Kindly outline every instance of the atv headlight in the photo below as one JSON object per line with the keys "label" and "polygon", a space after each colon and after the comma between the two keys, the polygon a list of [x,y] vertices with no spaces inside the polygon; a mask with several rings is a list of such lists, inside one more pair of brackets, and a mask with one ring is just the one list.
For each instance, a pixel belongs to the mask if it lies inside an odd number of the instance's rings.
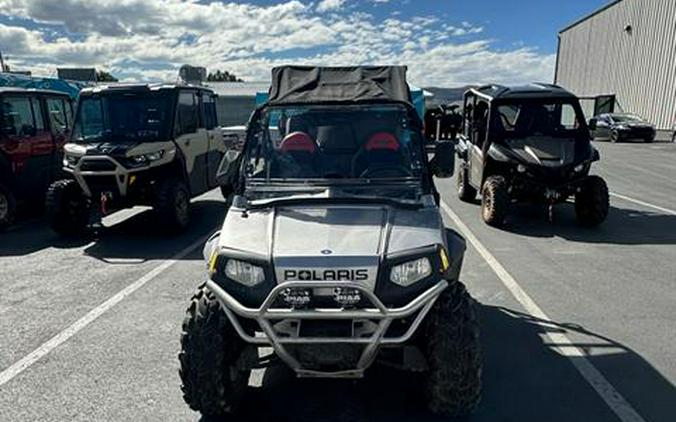
{"label": "atv headlight", "polygon": [[80,159],[80,157],[79,156],[71,155],[65,155],[63,161],[64,166],[69,167],[75,167],[78,163]]}
{"label": "atv headlight", "polygon": [[394,283],[404,287],[406,287],[431,275],[432,271],[431,264],[427,257],[424,257],[417,259],[392,267],[390,274],[390,280]]}
{"label": "atv headlight", "polygon": [[225,269],[225,273],[227,277],[244,285],[249,286],[254,286],[263,282],[265,277],[263,268],[249,263],[233,259],[228,259]]}
{"label": "atv headlight", "polygon": [[164,150],[161,150],[154,152],[146,154],[145,153],[145,157],[148,161],[153,162],[151,161],[156,161],[162,158],[164,154]]}
{"label": "atv headlight", "polygon": [[130,162],[135,165],[142,165],[156,161],[161,159],[164,155],[165,151],[164,150],[160,150],[155,152],[137,155],[129,157]]}

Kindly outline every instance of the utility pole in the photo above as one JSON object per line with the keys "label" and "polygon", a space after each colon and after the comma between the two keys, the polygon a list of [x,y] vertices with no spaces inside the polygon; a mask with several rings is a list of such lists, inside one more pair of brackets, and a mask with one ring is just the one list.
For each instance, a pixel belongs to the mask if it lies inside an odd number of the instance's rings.
{"label": "utility pole", "polygon": [[5,67],[4,60],[2,55],[2,51],[0,51],[0,73],[4,73],[5,69]]}

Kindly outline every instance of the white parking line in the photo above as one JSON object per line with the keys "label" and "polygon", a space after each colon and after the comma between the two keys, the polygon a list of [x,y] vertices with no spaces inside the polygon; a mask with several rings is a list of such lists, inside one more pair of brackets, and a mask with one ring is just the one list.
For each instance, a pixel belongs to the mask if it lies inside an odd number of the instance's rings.
{"label": "white parking line", "polygon": [[6,369],[0,372],[0,387],[8,382],[76,334],[106,312],[130,295],[161,274],[178,261],[196,249],[204,244],[208,236],[204,236],[169,259],[165,260],[161,264],[109,298],[98,306],[90,311],[81,318],[41,345],[36,349],[16,362]]}
{"label": "white parking line", "polygon": [[[546,331],[545,335],[558,353],[567,357],[580,374],[594,389],[621,421],[626,422],[646,422],[636,411],[621,395],[603,375],[585,356],[585,352],[574,344],[569,337],[562,333]],[[460,231],[489,265],[504,285],[522,306],[533,316],[541,320],[552,321],[547,315],[525,291],[511,275],[478,239],[459,217],[446,203],[442,202],[441,207],[452,220]]]}
{"label": "white parking line", "polygon": [[637,199],[622,195],[613,192],[609,192],[611,196],[630,202],[646,207],[655,209],[662,212],[673,215],[676,215],[676,211],[645,202]]}

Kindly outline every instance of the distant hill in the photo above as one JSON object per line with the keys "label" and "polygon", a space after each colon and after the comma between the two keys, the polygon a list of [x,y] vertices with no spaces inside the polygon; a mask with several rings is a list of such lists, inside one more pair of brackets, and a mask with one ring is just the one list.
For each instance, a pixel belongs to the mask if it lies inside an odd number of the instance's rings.
{"label": "distant hill", "polygon": [[426,87],[422,89],[430,92],[434,94],[434,97],[428,100],[427,99],[427,103],[433,105],[446,104],[456,102],[462,102],[464,91],[473,86],[466,86],[462,87],[454,88],[432,87]]}

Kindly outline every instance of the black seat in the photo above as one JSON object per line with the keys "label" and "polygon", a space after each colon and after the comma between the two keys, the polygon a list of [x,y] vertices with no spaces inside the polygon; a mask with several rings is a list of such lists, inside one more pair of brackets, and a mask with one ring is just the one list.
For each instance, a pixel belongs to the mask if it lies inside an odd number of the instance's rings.
{"label": "black seat", "polygon": [[352,158],[359,148],[352,126],[348,124],[342,124],[342,125],[324,126],[317,127],[317,142],[323,157],[323,171],[325,175],[339,175],[345,177],[351,173]]}

